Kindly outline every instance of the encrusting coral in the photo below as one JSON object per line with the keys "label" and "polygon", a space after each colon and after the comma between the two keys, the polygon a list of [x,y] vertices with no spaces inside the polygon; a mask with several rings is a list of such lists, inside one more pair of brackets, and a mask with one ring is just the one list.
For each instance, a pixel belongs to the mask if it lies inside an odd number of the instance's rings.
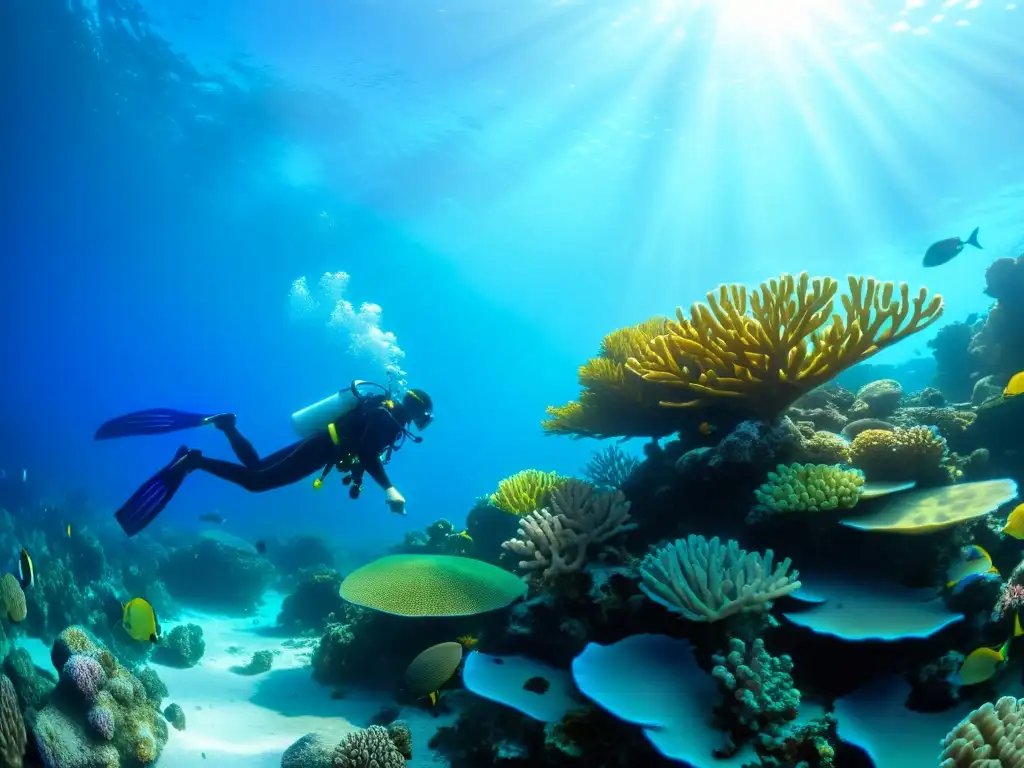
{"label": "encrusting coral", "polygon": [[939,768],[1016,768],[1024,763],[1024,700],[1007,696],[1001,698],[994,704],[986,703],[971,713],[947,734],[943,743],[944,748],[939,757]]}
{"label": "encrusting coral", "polygon": [[688,319],[677,307],[677,321],[667,323],[667,333],[652,340],[644,354],[630,359],[626,367],[647,381],[678,387],[680,397],[661,402],[666,407],[700,407],[731,400],[742,410],[765,416],[776,416],[803,394],[898,341],[931,325],[940,317],[943,306],[941,296],[930,297],[923,287],[912,300],[906,284],[895,285],[870,278],[848,277],[849,294],[841,299],[846,316],[833,312],[839,283],[833,278],[811,278],[803,272],[798,276],[786,275],[761,284],[760,289],[749,292],[741,285],[725,285],[707,295],[707,304],[694,303]]}
{"label": "encrusting coral", "polygon": [[59,766],[72,765],[148,765],[156,761],[167,740],[167,724],[153,702],[148,699],[144,685],[106,650],[97,644],[79,627],[71,627],[61,634],[51,651],[51,658],[60,672],[59,682],[48,704],[38,713],[33,730],[40,755],[45,765]]}
{"label": "encrusting coral", "polygon": [[489,498],[490,504],[513,515],[525,515],[544,506],[551,492],[568,479],[553,472],[544,472],[533,469],[527,469],[499,481],[498,488]]}
{"label": "encrusting coral", "polygon": [[841,508],[852,508],[857,504],[864,485],[864,473],[859,470],[845,469],[839,465],[807,464],[794,463],[788,466],[779,464],[775,472],[768,473],[768,480],[754,493],[758,503],[764,508],[772,512],[816,512]]}
{"label": "encrusting coral", "polygon": [[911,427],[890,430],[868,429],[858,434],[853,440],[850,447],[850,463],[863,471],[869,480],[915,480],[934,476],[947,452],[945,440],[935,431],[928,427]]}
{"label": "encrusting coral", "polygon": [[773,551],[768,549],[764,554],[745,552],[733,539],[723,545],[717,536],[709,541],[700,536],[691,535],[685,540],[678,540],[648,555],[641,565],[641,591],[654,601],[689,620],[699,622],[716,622],[742,612],[758,612],[770,610],[773,601],[801,588],[798,571],[789,572],[791,561],[787,558],[773,569]]}
{"label": "encrusting coral", "polygon": [[550,498],[550,507],[535,511],[525,516],[516,538],[504,542],[502,546],[522,558],[517,565],[536,583],[550,583],[562,575],[578,571],[585,565],[591,545],[600,545],[636,527],[630,520],[629,510],[630,504],[620,491],[600,493],[587,482],[571,479],[555,489]]}

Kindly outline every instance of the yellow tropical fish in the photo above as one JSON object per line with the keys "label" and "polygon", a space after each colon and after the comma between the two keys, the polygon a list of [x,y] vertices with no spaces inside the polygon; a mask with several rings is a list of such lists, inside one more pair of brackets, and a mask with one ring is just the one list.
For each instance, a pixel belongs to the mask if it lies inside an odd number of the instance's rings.
{"label": "yellow tropical fish", "polygon": [[962,548],[958,559],[949,566],[946,575],[946,588],[954,588],[965,580],[984,574],[991,573],[999,574],[993,566],[991,557],[984,548],[975,544],[971,544]]}
{"label": "yellow tropical fish", "polygon": [[456,641],[460,644],[466,649],[471,649],[475,647],[478,643],[478,639],[476,637],[469,635],[464,635],[457,638]]}
{"label": "yellow tropical fish", "polygon": [[23,547],[20,552],[17,578],[23,590],[27,589],[34,585],[35,576],[34,569],[34,564],[26,548]]}
{"label": "yellow tropical fish", "polygon": [[463,538],[472,544],[473,538],[468,534],[467,530],[463,530],[453,535],[459,538]]}
{"label": "yellow tropical fish", "polygon": [[1006,523],[1002,530],[1003,533],[1018,539],[1024,539],[1024,503],[1016,506],[1009,515]]}
{"label": "yellow tropical fish", "polygon": [[432,706],[436,706],[437,703],[440,697],[439,691],[433,691],[428,694],[428,698]]}
{"label": "yellow tropical fish", "polygon": [[72,532],[72,528],[70,523],[68,523],[66,527],[66,535],[71,538]]}
{"label": "yellow tropical fish", "polygon": [[1024,393],[1024,370],[1014,375],[1010,380],[1003,392],[1003,396],[1016,396]]}
{"label": "yellow tropical fish", "polygon": [[[962,685],[975,685],[991,679],[1008,657],[1008,650],[1012,638],[1008,638],[1002,647],[997,650],[987,647],[981,647],[971,652],[965,659],[958,674]],[[1019,620],[1015,620],[1015,634],[1019,624]]]}
{"label": "yellow tropical fish", "polygon": [[160,627],[153,608],[145,599],[136,597],[123,605],[123,612],[122,625],[128,635],[138,642],[145,642],[158,643],[160,639]]}

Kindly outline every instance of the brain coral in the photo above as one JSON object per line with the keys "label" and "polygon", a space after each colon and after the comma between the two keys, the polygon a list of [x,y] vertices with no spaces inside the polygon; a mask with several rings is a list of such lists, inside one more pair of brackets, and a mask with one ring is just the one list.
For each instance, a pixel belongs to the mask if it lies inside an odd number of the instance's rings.
{"label": "brain coral", "polygon": [[914,480],[934,476],[946,454],[945,440],[929,427],[914,427],[909,428],[897,428],[891,431],[869,429],[860,433],[853,439],[850,449],[850,464],[863,470],[869,480]]}
{"label": "brain coral", "polygon": [[459,616],[474,615],[505,607],[526,594],[526,583],[513,574],[483,561],[470,558],[440,555],[389,555],[356,569],[344,579],[339,590],[340,596],[349,602],[386,613],[407,616]]}
{"label": "brain coral", "polygon": [[776,471],[768,473],[768,481],[754,492],[758,503],[767,509],[776,512],[815,512],[856,506],[864,484],[864,474],[858,470],[848,470],[836,465],[808,464],[795,463],[791,465],[778,465]]}
{"label": "brain coral", "polygon": [[0,595],[7,613],[12,622],[19,623],[27,617],[27,607],[25,594],[17,579],[13,574],[7,573],[0,580]]}

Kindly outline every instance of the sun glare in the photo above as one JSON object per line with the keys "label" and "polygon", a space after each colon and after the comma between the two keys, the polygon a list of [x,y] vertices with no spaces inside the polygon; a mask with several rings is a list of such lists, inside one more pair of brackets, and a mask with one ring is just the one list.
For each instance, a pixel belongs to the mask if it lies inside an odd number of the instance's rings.
{"label": "sun glare", "polygon": [[718,0],[713,3],[719,34],[725,37],[743,37],[755,40],[780,41],[806,37],[814,32],[815,18],[823,16],[821,10],[830,6],[826,0]]}

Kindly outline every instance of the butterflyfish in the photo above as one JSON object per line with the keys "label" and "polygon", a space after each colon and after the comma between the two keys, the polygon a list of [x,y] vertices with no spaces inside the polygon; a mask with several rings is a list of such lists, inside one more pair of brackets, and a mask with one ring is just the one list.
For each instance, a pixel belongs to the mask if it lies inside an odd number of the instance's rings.
{"label": "butterflyfish", "polygon": [[972,581],[986,574],[993,574],[998,577],[998,572],[993,566],[991,557],[983,547],[973,544],[961,547],[960,556],[948,567],[946,575],[946,588],[955,588],[965,586],[964,582]]}
{"label": "butterflyfish", "polygon": [[129,636],[136,641],[143,642],[158,643],[160,639],[160,629],[154,609],[145,599],[137,597],[123,605],[123,614],[122,625]]}
{"label": "butterflyfish", "polygon": [[28,588],[34,585],[34,564],[26,548],[22,548],[20,553],[18,567],[18,581],[23,590]]}
{"label": "butterflyfish", "polygon": [[959,678],[962,685],[975,685],[991,679],[1008,658],[1008,650],[1012,638],[1009,638],[998,650],[983,646],[971,652],[965,659],[958,673]]}
{"label": "butterflyfish", "polygon": [[1024,503],[1018,505],[1010,512],[1005,525],[1000,531],[1016,539],[1024,539]]}
{"label": "butterflyfish", "polygon": [[1003,392],[1003,396],[1016,396],[1024,393],[1024,370],[1014,375],[1010,380]]}

